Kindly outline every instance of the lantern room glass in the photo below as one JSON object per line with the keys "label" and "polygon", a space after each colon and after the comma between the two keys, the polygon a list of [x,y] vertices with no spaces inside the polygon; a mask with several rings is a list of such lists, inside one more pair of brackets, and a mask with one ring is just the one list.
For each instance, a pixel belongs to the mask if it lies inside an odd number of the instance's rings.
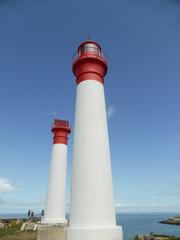
{"label": "lantern room glass", "polygon": [[90,52],[95,54],[96,55],[101,56],[101,51],[97,45],[93,43],[85,43],[79,50],[79,55],[81,55],[86,52]]}

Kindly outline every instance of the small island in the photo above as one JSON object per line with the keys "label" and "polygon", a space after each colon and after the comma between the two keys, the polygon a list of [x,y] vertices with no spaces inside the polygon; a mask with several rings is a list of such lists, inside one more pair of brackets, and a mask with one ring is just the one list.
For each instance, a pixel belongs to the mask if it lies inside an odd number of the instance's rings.
{"label": "small island", "polygon": [[180,238],[176,237],[177,236],[172,236],[160,234],[157,234],[152,232],[148,234],[142,234],[135,236],[134,240],[180,240]]}
{"label": "small island", "polygon": [[171,218],[170,218],[159,222],[159,223],[164,224],[179,225],[180,225],[180,216],[175,217]]}

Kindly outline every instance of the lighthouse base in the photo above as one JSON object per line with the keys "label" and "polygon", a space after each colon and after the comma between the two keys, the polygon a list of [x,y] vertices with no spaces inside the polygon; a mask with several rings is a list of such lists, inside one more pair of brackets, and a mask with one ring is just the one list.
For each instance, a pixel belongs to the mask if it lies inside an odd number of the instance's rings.
{"label": "lighthouse base", "polygon": [[110,229],[106,228],[96,228],[98,229],[92,228],[94,229],[88,228],[81,229],[75,228],[67,228],[67,240],[123,240],[123,234],[121,225]]}
{"label": "lighthouse base", "polygon": [[37,240],[67,240],[67,224],[47,224],[39,223],[38,226],[38,235]]}

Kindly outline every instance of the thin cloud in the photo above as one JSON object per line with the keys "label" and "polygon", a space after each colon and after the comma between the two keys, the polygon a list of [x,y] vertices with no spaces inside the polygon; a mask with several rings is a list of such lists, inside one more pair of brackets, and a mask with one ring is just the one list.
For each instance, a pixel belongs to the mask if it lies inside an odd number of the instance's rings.
{"label": "thin cloud", "polygon": [[107,111],[107,118],[109,119],[114,115],[115,111],[115,110],[114,106],[110,105],[112,106],[108,106]]}
{"label": "thin cloud", "polygon": [[20,201],[14,198],[15,199],[8,199],[10,198],[6,199],[0,198],[0,204],[4,204],[2,205],[9,207],[7,206],[12,207],[10,206],[17,207],[36,207],[43,206],[45,201],[40,199],[31,200],[27,201],[29,200],[25,201]]}
{"label": "thin cloud", "polygon": [[0,178],[0,192],[12,192],[17,190],[11,183],[8,179],[2,178]]}
{"label": "thin cloud", "polygon": [[159,194],[161,195],[172,196],[176,196],[180,195],[180,192],[176,191],[166,191],[168,192],[163,192]]}
{"label": "thin cloud", "polygon": [[46,111],[42,113],[45,115],[50,116],[57,116],[57,113],[54,111]]}
{"label": "thin cloud", "polygon": [[115,207],[123,207],[121,208],[125,207],[123,208],[129,207],[134,208],[138,207],[145,208],[143,207],[151,208],[156,207],[154,208],[159,207],[164,207],[162,208],[170,207],[166,204],[158,204],[154,203],[140,204],[132,204],[134,203],[126,204],[117,203],[116,202]]}
{"label": "thin cloud", "polygon": [[41,206],[45,203],[43,202],[45,201],[38,199],[34,200],[25,202],[15,202],[14,205],[17,206],[30,207],[34,207]]}

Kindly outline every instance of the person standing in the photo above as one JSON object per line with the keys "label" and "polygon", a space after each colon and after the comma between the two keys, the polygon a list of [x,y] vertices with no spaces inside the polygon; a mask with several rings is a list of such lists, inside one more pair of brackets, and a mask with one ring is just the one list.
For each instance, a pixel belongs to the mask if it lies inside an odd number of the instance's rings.
{"label": "person standing", "polygon": [[43,221],[44,217],[44,208],[41,212],[41,223]]}
{"label": "person standing", "polygon": [[34,212],[32,210],[31,214],[31,218],[33,221],[34,217]]}
{"label": "person standing", "polygon": [[31,210],[29,208],[27,215],[28,215],[28,219],[30,219],[31,215]]}

